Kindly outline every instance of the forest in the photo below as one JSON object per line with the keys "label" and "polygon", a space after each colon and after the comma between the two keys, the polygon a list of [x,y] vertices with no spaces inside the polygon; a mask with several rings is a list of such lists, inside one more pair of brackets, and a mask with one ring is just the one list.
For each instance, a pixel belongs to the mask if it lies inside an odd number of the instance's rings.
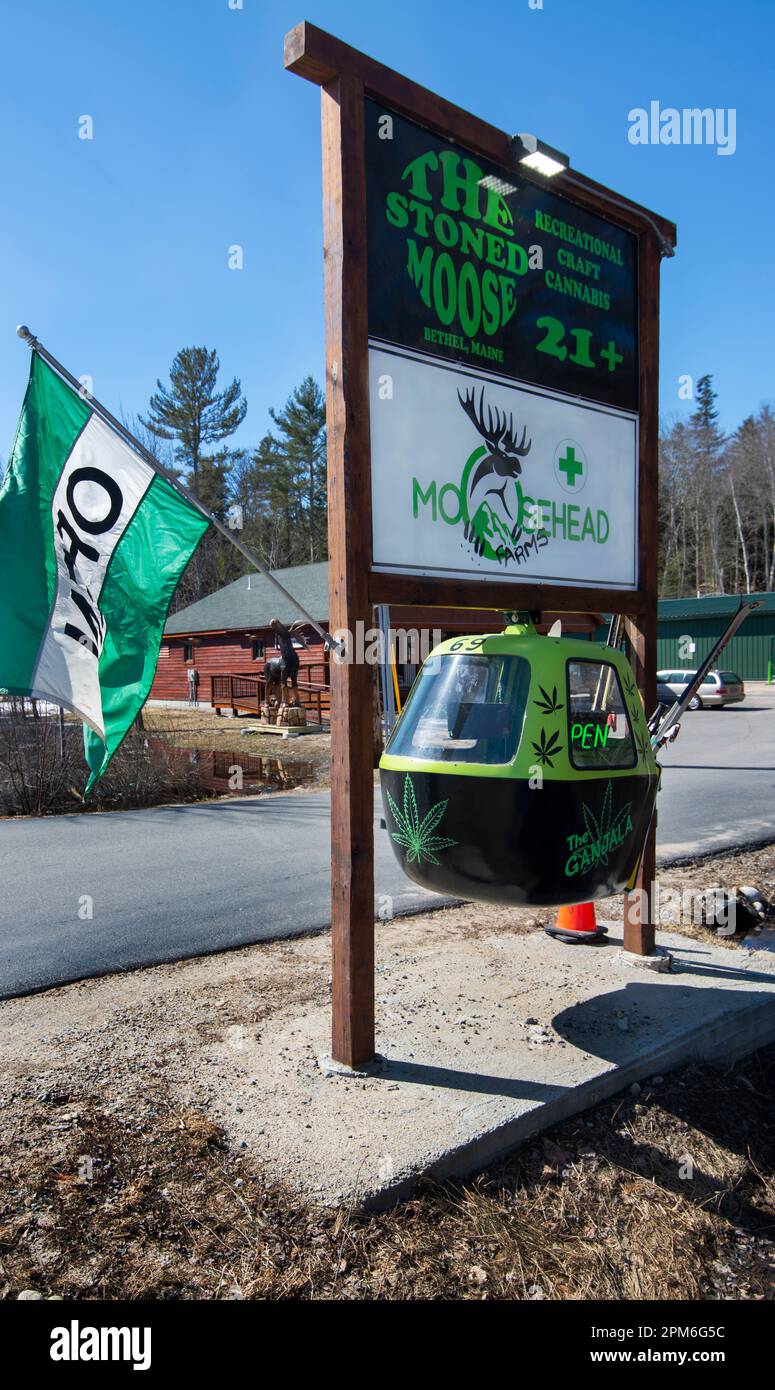
{"label": "forest", "polygon": [[696,383],[695,408],[687,422],[674,422],[663,426],[660,437],[659,474],[659,552],[660,598],[772,591],[775,587],[775,416],[767,404],[745,419],[730,436],[722,433],[712,377],[705,374]]}

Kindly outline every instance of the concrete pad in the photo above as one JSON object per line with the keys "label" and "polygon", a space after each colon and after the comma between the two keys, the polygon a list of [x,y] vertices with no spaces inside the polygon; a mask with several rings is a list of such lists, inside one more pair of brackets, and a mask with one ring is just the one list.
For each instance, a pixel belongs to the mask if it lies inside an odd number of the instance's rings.
{"label": "concrete pad", "polygon": [[637,972],[622,959],[621,925],[611,924],[608,937],[591,945],[567,945],[535,932],[445,935],[440,912],[411,940],[391,949],[390,930],[381,932],[377,973],[378,1065],[367,1074],[342,1073],[325,1064],[329,1048],[329,1008],[315,1001],[275,1017],[269,1030],[234,1042],[209,1042],[204,1059],[218,1079],[214,1101],[232,1142],[242,1143],[272,1178],[280,1178],[328,1203],[348,1198],[378,1206],[405,1194],[422,1173],[440,1177],[467,1174],[508,1152],[529,1136],[640,1080],[670,1070],[692,1057],[727,1063],[775,1039],[775,958],[767,954],[720,947],[672,933],[660,933],[660,943],[674,958],[671,974]]}

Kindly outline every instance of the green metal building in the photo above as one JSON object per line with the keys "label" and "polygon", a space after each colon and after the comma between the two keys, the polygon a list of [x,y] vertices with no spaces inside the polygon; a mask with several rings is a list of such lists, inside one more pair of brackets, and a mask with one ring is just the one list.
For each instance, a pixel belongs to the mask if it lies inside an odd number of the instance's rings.
{"label": "green metal building", "polygon": [[[658,669],[684,669],[697,665],[720,635],[740,604],[740,595],[718,597],[660,600],[658,607]],[[769,679],[775,667],[775,592],[747,596],[762,601],[762,607],[749,616],[724,651],[719,662],[721,669],[733,670],[745,681]],[[691,654],[682,638],[694,643],[695,650]]]}

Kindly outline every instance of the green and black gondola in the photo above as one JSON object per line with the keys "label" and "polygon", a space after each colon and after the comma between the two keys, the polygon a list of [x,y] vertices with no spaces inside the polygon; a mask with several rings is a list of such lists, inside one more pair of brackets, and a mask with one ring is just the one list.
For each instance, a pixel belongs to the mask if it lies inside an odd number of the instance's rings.
{"label": "green and black gondola", "polygon": [[639,694],[627,656],[614,648],[579,639],[539,635],[527,618],[493,635],[456,637],[437,646],[424,664],[380,761],[386,826],[395,852],[408,877],[432,891],[483,901],[551,905],[585,902],[625,890],[637,869],[653,811],[660,773]]}

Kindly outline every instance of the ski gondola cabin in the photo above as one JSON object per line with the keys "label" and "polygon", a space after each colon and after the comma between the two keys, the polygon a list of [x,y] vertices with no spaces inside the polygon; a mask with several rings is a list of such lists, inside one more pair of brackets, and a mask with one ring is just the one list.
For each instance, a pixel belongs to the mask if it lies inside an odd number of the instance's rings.
{"label": "ski gondola cabin", "polygon": [[527,619],[511,625],[499,634],[453,638],[436,647],[422,668],[380,762],[386,825],[393,849],[408,876],[429,890],[476,900],[544,905],[579,903],[623,891],[635,874],[653,813],[659,775],[644,711],[630,664],[621,650],[583,640],[539,634]]}

